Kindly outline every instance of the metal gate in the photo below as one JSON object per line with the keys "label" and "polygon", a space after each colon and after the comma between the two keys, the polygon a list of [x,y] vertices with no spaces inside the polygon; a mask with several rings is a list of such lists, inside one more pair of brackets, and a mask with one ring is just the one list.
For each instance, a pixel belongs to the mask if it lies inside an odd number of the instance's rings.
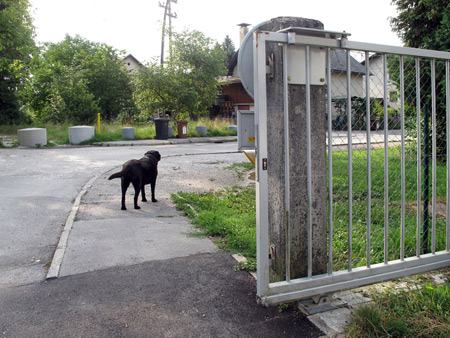
{"label": "metal gate", "polygon": [[[291,28],[277,32],[255,31],[253,36],[255,116],[257,163],[257,294],[264,305],[303,299],[444,267],[450,265],[450,176],[449,147],[450,111],[450,53],[379,45],[348,41],[348,35],[297,28]],[[306,110],[306,150],[307,188],[304,192],[308,207],[306,215],[307,229],[307,254],[301,261],[291,262],[289,253],[285,255],[284,276],[275,281],[270,276],[277,248],[272,245],[269,234],[269,178],[272,164],[268,151],[268,130],[272,127],[268,121],[267,110],[267,84],[278,62],[283,73],[283,96],[280,100],[280,114],[284,114],[284,144],[285,174],[278,178],[286,185],[284,200],[285,212],[289,213],[289,184],[295,179],[288,163],[297,145],[290,142],[288,107],[290,100],[288,87],[292,80],[292,71],[306,90],[298,95],[304,95]],[[313,217],[311,213],[313,187],[311,183],[312,160],[316,155],[311,145],[315,130],[311,129],[311,106],[317,98],[311,98],[311,88],[318,85],[324,88],[326,123],[326,183],[326,269],[319,273],[314,273],[315,255],[313,249]],[[265,50],[271,44],[282,50],[282,60],[274,60]],[[305,265],[305,275],[292,279],[291,264]],[[283,235],[287,238],[285,252],[290,250],[292,224],[286,222]]]}

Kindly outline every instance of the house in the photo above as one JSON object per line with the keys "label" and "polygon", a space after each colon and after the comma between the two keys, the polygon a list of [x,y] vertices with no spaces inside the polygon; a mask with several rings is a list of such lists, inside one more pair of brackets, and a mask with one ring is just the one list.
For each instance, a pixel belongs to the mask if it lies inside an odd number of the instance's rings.
{"label": "house", "polygon": [[134,72],[143,65],[139,62],[132,54],[128,54],[123,60],[123,64],[129,72]]}
{"label": "house", "polygon": [[[224,117],[235,117],[238,110],[254,110],[254,100],[246,91],[241,82],[237,66],[237,62],[239,50],[238,50],[228,64],[228,72],[227,76],[223,81],[222,92],[218,99],[214,108],[216,115]],[[332,115],[333,121],[346,112],[342,110],[346,102],[347,92],[346,87],[347,75],[347,64],[346,51],[341,49],[331,50],[331,87],[332,99],[334,107]],[[365,72],[365,67],[351,55],[351,71],[352,97],[365,97],[365,84],[364,80]]]}
{"label": "house", "polygon": [[[377,99],[381,102],[385,101],[384,100],[384,74],[383,55],[379,53],[375,53],[369,57],[370,81],[370,97]],[[387,91],[388,95],[387,106],[390,108],[398,109],[399,105],[399,97],[397,87],[390,78],[388,69]],[[365,60],[360,63],[365,67]],[[365,75],[364,80],[365,82]]]}

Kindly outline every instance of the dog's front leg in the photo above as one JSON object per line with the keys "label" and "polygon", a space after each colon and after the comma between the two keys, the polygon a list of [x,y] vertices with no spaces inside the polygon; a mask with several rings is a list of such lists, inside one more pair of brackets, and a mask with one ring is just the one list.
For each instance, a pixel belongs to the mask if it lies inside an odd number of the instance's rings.
{"label": "dog's front leg", "polygon": [[156,178],[155,180],[151,182],[151,190],[152,202],[157,202],[156,198],[155,197],[155,192]]}
{"label": "dog's front leg", "polygon": [[146,185],[142,184],[141,189],[142,196],[142,200],[143,202],[147,202],[146,196],[145,193],[145,186]]}

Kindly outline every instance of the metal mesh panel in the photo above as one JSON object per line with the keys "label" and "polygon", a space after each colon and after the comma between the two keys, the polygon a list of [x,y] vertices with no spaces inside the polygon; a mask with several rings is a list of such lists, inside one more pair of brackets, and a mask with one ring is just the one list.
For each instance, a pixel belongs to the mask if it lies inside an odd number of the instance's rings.
{"label": "metal mesh panel", "polygon": [[[365,52],[350,51],[350,83],[348,79],[347,69],[335,70],[331,62],[331,79],[332,107],[331,111],[333,144],[332,165],[332,271],[343,270],[415,256],[428,252],[446,250],[446,121],[445,62],[389,54],[385,55]],[[349,126],[351,130],[352,148],[348,147]],[[432,84],[432,68],[434,68],[434,90]],[[333,56],[348,52],[343,50]],[[347,111],[351,102],[351,114]],[[366,142],[370,136],[370,145]],[[349,209],[349,197],[352,203]]]}

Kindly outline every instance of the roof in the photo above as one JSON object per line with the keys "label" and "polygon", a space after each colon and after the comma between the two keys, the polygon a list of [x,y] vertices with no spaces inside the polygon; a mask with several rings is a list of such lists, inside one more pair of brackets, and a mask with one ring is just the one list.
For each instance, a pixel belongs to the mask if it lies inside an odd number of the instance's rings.
{"label": "roof", "polygon": [[[382,57],[382,54],[380,53],[375,53],[369,56],[369,62],[376,58]],[[361,60],[361,64],[364,65],[365,65],[365,58],[362,62]]]}
{"label": "roof", "polygon": [[[332,49],[331,52],[331,72],[342,72],[347,73],[347,51],[342,49]],[[357,75],[365,75],[366,73],[365,67],[358,62],[354,57],[350,56],[350,63],[351,73]]]}
{"label": "roof", "polygon": [[[347,51],[342,49],[332,49],[331,52],[331,72],[342,72],[347,73],[347,64],[346,57]],[[357,75],[366,75],[365,67],[358,62],[354,57],[350,56],[350,61],[351,73]],[[228,69],[228,75],[232,76],[233,71],[237,64],[239,50],[235,52],[235,53],[231,59],[227,67]]]}
{"label": "roof", "polygon": [[125,59],[130,58],[140,66],[142,66],[142,63],[138,60],[131,54],[129,54],[122,60],[127,60]]}

